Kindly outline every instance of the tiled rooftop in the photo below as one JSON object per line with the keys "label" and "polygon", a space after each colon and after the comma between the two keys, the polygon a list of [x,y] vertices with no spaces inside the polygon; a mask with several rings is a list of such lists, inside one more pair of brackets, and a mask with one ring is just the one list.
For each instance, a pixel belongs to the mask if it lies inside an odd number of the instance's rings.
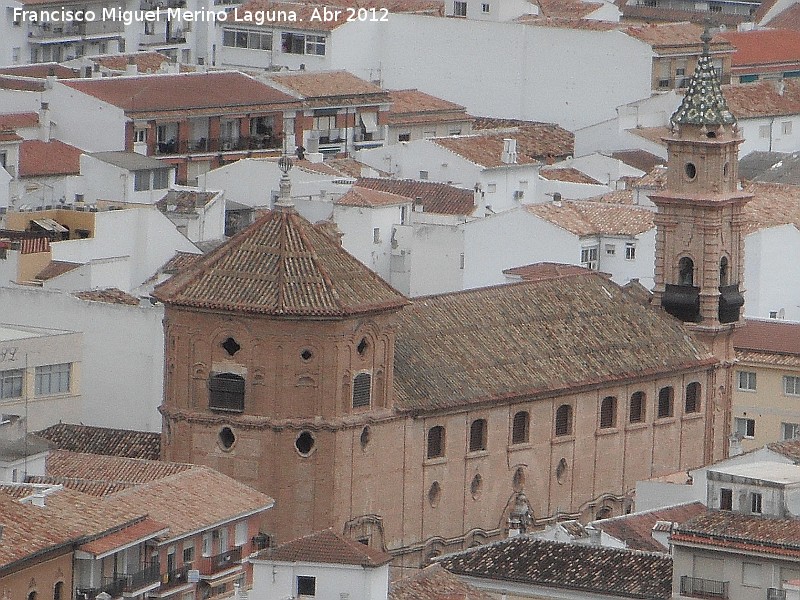
{"label": "tiled rooftop", "polygon": [[[169,260],[161,269],[162,272],[168,274],[175,274],[180,272],[192,265],[200,258],[202,257],[202,254],[196,254],[185,252],[177,252],[174,257]],[[140,457],[144,459],[149,457]]]}
{"label": "tiled rooftop", "polygon": [[495,597],[464,582],[458,577],[451,574],[438,565],[432,565],[416,573],[393,581],[390,585],[388,600],[495,600]]}
{"label": "tiled rooftop", "polygon": [[257,559],[282,562],[295,562],[328,563],[346,565],[356,565],[369,568],[379,567],[389,563],[392,559],[391,555],[353,540],[344,537],[330,529],[325,529],[288,542],[273,548],[269,548],[258,553]]}
{"label": "tiled rooftop", "polygon": [[515,276],[527,281],[537,281],[562,277],[568,277],[576,275],[589,275],[593,271],[581,266],[547,262],[541,262],[507,269],[502,272],[505,274]]}
{"label": "tiled rooftop", "polygon": [[654,167],[665,163],[665,159],[643,150],[622,150],[611,153],[611,157],[619,160],[628,165],[647,173],[649,173]]}
{"label": "tiled rooftop", "polygon": [[34,280],[46,281],[75,269],[82,265],[75,263],[64,261],[50,261],[41,271],[34,276]]}
{"label": "tiled rooftop", "polygon": [[356,186],[374,189],[394,194],[415,200],[420,198],[425,212],[454,215],[469,215],[475,210],[473,191],[454,187],[446,184],[413,180],[404,180],[369,178],[361,178],[356,181]]}
{"label": "tiled rooftop", "polygon": [[110,55],[106,55],[88,58],[102,67],[112,70],[119,71],[126,71],[130,59],[133,59],[133,63],[137,66],[137,70],[139,74],[155,73],[162,69],[165,63],[170,63],[170,57],[155,51],[148,52],[139,52],[126,54]]}
{"label": "tiled rooftop", "polygon": [[39,120],[38,114],[34,112],[21,112],[19,113],[8,113],[0,114],[0,130],[15,130],[19,128],[28,128],[38,126]]}
{"label": "tiled rooftop", "polygon": [[78,69],[70,68],[57,63],[37,63],[39,64],[16,65],[0,67],[0,75],[11,75],[19,77],[37,78],[41,79],[46,78],[52,70],[58,79],[69,79],[81,77]]}
{"label": "tiled rooftop", "polygon": [[407,204],[411,201],[407,197],[355,185],[346,193],[333,203],[337,205],[356,207],[367,207],[371,208],[385,206],[395,206],[401,204]]}
{"label": "tiled rooftop", "polygon": [[767,24],[770,27],[778,29],[782,29],[800,31],[800,4],[794,4],[789,6],[770,20]]}
{"label": "tiled rooftop", "polygon": [[533,4],[539,7],[541,16],[547,17],[571,19],[581,19],[586,17],[598,9],[603,7],[602,2],[585,2],[578,0],[533,0]]}
{"label": "tiled rooftop", "polygon": [[134,431],[82,425],[60,423],[39,431],[38,435],[50,441],[59,449],[74,452],[154,460],[158,460],[160,453],[160,433]]}
{"label": "tiled rooftop", "polygon": [[127,547],[131,544],[153,538],[158,534],[162,534],[167,530],[167,526],[150,518],[146,518],[142,520],[118,531],[113,532],[80,545],[78,548],[81,551],[96,555]]}
{"label": "tiled rooftop", "polygon": [[509,539],[437,559],[440,564],[451,573],[478,578],[548,587],[552,587],[627,598],[668,599],[672,592],[672,559],[665,555],[577,544],[569,544],[540,540],[525,536],[516,536]]}
{"label": "tiled rooftop", "polygon": [[625,189],[623,190],[617,190],[589,198],[584,199],[584,201],[597,202],[615,205],[634,205],[634,197],[632,189]]}
{"label": "tiled rooftop", "polygon": [[472,120],[465,112],[465,107],[422,92],[416,89],[390,90],[389,95],[392,106],[388,113],[387,118],[389,124],[401,124],[435,122],[442,122]]}
{"label": "tiled rooftop", "polygon": [[45,79],[35,79],[30,77],[26,77],[7,75],[0,75],[0,89],[26,91],[44,92],[46,88],[45,83],[46,83]]}
{"label": "tiled rooftop", "polygon": [[487,130],[471,135],[442,138],[431,138],[432,142],[441,146],[484,168],[493,168],[505,166],[501,159],[503,151],[504,139],[515,139],[517,144],[517,164],[533,164],[565,158],[573,154],[574,144],[574,134],[554,124],[535,124],[501,130]]}
{"label": "tiled rooftop", "polygon": [[39,140],[25,140],[20,144],[19,167],[19,177],[70,175],[80,175],[80,156],[82,151],[78,148],[57,140],[46,142]]}
{"label": "tiled rooftop", "polygon": [[602,274],[585,275],[510,284],[416,299],[400,313],[396,326],[395,383],[397,404],[400,409],[411,411],[441,409],[519,397],[532,398],[579,387],[704,367],[715,362],[705,347],[692,339],[681,325],[667,314],[644,307]]}
{"label": "tiled rooftop", "polygon": [[189,268],[156,287],[153,296],[166,304],[274,315],[339,317],[400,308],[408,302],[405,298],[343,249],[339,243],[298,215],[294,209],[276,209],[268,213],[251,226],[199,260]]}
{"label": "tiled rooftop", "polygon": [[783,65],[800,64],[800,31],[777,29],[765,29],[740,32],[726,32],[720,35],[729,41],[736,49],[732,57],[732,68],[734,73],[740,70],[750,72],[749,67],[778,64]]}
{"label": "tiled rooftop", "polygon": [[767,445],[768,449],[791,460],[796,464],[800,464],[800,439],[793,439],[784,441],[771,443]]}
{"label": "tiled rooftop", "polygon": [[748,515],[727,511],[707,511],[706,513],[687,522],[678,527],[671,537],[672,543],[682,543],[699,544],[728,549],[794,557],[800,557],[800,519],[788,518],[784,519],[753,515]]}
{"label": "tiled rooftop", "polygon": [[800,356],[800,324],[777,320],[766,320],[746,319],[744,327],[740,328],[735,331],[733,340],[734,346],[737,350],[751,350],[769,353],[786,354]]}
{"label": "tiled rooftop", "polygon": [[[698,53],[701,48],[700,36],[703,32],[703,27],[698,24],[685,21],[676,22],[629,26],[625,31],[629,35],[651,45],[658,54],[669,54],[673,52],[677,52],[679,47],[696,46]],[[711,52],[722,51],[731,51],[734,47],[726,40],[717,36],[711,43]]]}
{"label": "tiled rooftop", "polygon": [[748,234],[758,230],[790,223],[800,228],[800,203],[796,200],[800,194],[800,186],[783,184],[754,182],[745,186],[745,191],[752,193],[754,197],[745,206],[745,230]]}
{"label": "tiled rooftop", "polygon": [[203,208],[216,197],[218,196],[218,192],[207,192],[187,190],[170,190],[163,198],[156,203],[156,207],[163,212],[168,212],[186,214],[194,214],[197,208]]}
{"label": "tiled rooftop", "polygon": [[543,179],[551,180],[575,183],[591,184],[596,185],[602,185],[601,182],[574,168],[570,167],[566,168],[552,168],[540,170],[539,174]]}
{"label": "tiled rooftop", "polygon": [[371,96],[379,96],[384,97],[384,101],[388,101],[388,94],[379,86],[355,76],[346,71],[338,71],[308,72],[297,72],[272,75],[270,79],[305,99],[341,97]]}
{"label": "tiled rooftop", "polygon": [[295,102],[294,98],[239,72],[209,72],[199,73],[82,79],[63,82],[68,86],[118,107],[129,113],[155,113],[165,111],[205,110],[218,113],[230,108],[273,105],[278,109]]}
{"label": "tiled rooftop", "polygon": [[655,552],[668,552],[668,549],[654,539],[652,533],[654,526],[659,522],[666,522],[683,523],[705,512],[706,508],[700,501],[676,506],[649,511],[636,513],[593,522],[592,525],[626,544],[628,549]]}
{"label": "tiled rooftop", "polygon": [[648,231],[654,227],[654,215],[653,211],[638,207],[598,202],[574,201],[562,201],[559,206],[554,203],[547,203],[526,205],[525,210],[578,236],[597,235],[611,235],[634,236]]}
{"label": "tiled rooftop", "polygon": [[123,291],[116,288],[107,288],[107,289],[76,292],[72,295],[83,300],[116,304],[136,306],[140,304],[139,299]]}
{"label": "tiled rooftop", "polygon": [[59,477],[43,475],[27,476],[26,482],[33,484],[40,484],[61,485],[67,488],[92,496],[102,497],[137,485],[129,482],[89,480],[75,478]]}
{"label": "tiled rooftop", "polygon": [[769,81],[761,81],[743,85],[724,86],[723,92],[732,113],[738,118],[746,118],[800,114],[800,81],[785,79],[779,82]]}
{"label": "tiled rooftop", "polygon": [[522,15],[514,20],[515,22],[533,26],[559,28],[560,29],[568,29],[598,31],[611,31],[619,28],[616,23],[585,18],[581,19],[577,19],[565,17],[550,17],[535,15]]}
{"label": "tiled rooftop", "polygon": [[159,479],[194,468],[191,464],[176,463],[74,452],[62,450],[56,450],[49,455],[46,462],[46,472],[47,476],[94,481],[120,482],[132,484],[140,484]]}

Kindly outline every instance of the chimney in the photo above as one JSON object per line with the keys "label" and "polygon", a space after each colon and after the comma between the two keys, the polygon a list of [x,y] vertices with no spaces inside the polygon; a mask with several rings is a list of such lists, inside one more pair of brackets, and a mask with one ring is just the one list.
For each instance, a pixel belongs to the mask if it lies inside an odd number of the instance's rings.
{"label": "chimney", "polygon": [[41,507],[45,507],[45,496],[44,492],[39,491],[34,493],[31,499],[31,504],[35,506]]}
{"label": "chimney", "polygon": [[553,204],[558,207],[562,207],[562,197],[561,193],[557,192],[553,192]]}
{"label": "chimney", "polygon": [[600,546],[601,544],[601,530],[591,526],[586,526],[585,530],[588,534],[589,538],[589,542],[591,545]]}
{"label": "chimney", "polygon": [[501,161],[505,164],[517,164],[517,157],[516,140],[514,139],[507,138],[503,140],[503,151],[501,157]]}
{"label": "chimney", "polygon": [[50,142],[50,128],[51,126],[49,112],[49,102],[41,102],[39,114],[38,118],[39,122],[39,139],[44,142]]}
{"label": "chimney", "polygon": [[[204,73],[207,72],[207,67],[205,63],[205,58],[203,57],[198,57],[197,62],[197,66],[196,71],[200,73]],[[178,71],[179,73],[179,68]]]}
{"label": "chimney", "polygon": [[416,197],[414,201],[414,203],[413,208],[414,212],[424,212],[424,208],[423,204],[422,199],[421,197]]}
{"label": "chimney", "polygon": [[91,77],[94,78],[98,78],[102,77],[101,66],[99,62],[96,62],[93,64]]}
{"label": "chimney", "polygon": [[127,57],[127,61],[125,73],[126,75],[133,76],[138,75],[138,68],[136,63],[136,59],[134,55],[130,55]]}
{"label": "chimney", "polygon": [[55,66],[49,66],[45,86],[46,89],[52,89],[57,78],[56,75]]}
{"label": "chimney", "polygon": [[484,197],[484,193],[483,193],[481,183],[476,183],[474,187],[473,202],[473,207],[477,207],[481,204]]}

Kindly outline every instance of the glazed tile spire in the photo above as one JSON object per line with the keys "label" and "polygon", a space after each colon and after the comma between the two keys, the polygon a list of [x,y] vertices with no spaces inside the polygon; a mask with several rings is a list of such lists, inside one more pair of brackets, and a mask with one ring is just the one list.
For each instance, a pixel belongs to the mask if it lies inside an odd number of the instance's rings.
{"label": "glazed tile spire", "polygon": [[715,126],[736,124],[736,120],[729,109],[721,91],[720,82],[713,65],[710,53],[710,42],[712,37],[707,24],[701,38],[703,45],[703,53],[699,59],[694,73],[689,83],[688,88],[681,104],[670,120],[673,126],[688,125]]}

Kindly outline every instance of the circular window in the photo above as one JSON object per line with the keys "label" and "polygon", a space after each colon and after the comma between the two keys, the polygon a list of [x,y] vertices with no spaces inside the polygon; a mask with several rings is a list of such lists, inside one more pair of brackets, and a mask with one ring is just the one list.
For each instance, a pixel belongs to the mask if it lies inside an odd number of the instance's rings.
{"label": "circular window", "polygon": [[357,351],[360,356],[364,356],[369,347],[369,344],[366,338],[362,338],[357,347]]}
{"label": "circular window", "polygon": [[313,354],[311,350],[307,349],[305,349],[301,351],[300,356],[302,360],[307,362],[311,360],[313,358]]}
{"label": "circular window", "polygon": [[524,489],[525,481],[525,473],[523,467],[518,467],[515,471],[513,476],[512,483],[512,487],[515,492],[519,493]]}
{"label": "circular window", "polygon": [[690,162],[685,164],[685,172],[686,176],[689,180],[693,180],[696,178],[697,172],[696,166]]}
{"label": "circular window", "polygon": [[371,439],[371,429],[369,426],[365,426],[361,432],[360,441],[361,446],[363,451],[365,449],[369,443]]}
{"label": "circular window", "polygon": [[480,496],[482,491],[483,483],[482,478],[480,474],[476,474],[472,480],[470,487],[470,491],[473,498],[477,500]]}
{"label": "circular window", "polygon": [[308,431],[304,431],[296,438],[295,445],[296,448],[299,453],[304,456],[308,456],[312,451],[315,444],[315,440],[312,434]]}
{"label": "circular window", "polygon": [[441,487],[438,481],[434,481],[431,486],[428,492],[428,500],[431,506],[435,508],[439,503],[441,496]]}
{"label": "circular window", "polygon": [[220,430],[218,438],[220,444],[223,449],[227,450],[231,449],[235,442],[236,438],[233,432],[230,427],[225,427]]}

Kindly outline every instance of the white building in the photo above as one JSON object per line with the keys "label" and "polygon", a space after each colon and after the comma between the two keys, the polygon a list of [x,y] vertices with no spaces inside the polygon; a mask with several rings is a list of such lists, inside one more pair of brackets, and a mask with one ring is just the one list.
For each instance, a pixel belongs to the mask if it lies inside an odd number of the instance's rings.
{"label": "white building", "polygon": [[313,598],[321,600],[340,600],[348,598],[362,600],[386,600],[388,592],[390,555],[367,545],[346,538],[328,529],[262,551],[249,559],[253,566],[253,587],[248,594],[255,598]]}
{"label": "white building", "polygon": [[133,152],[111,151],[80,155],[80,171],[84,178],[83,201],[93,205],[99,200],[115,201],[147,205],[151,205],[160,200],[175,183],[175,169],[161,161]]}

